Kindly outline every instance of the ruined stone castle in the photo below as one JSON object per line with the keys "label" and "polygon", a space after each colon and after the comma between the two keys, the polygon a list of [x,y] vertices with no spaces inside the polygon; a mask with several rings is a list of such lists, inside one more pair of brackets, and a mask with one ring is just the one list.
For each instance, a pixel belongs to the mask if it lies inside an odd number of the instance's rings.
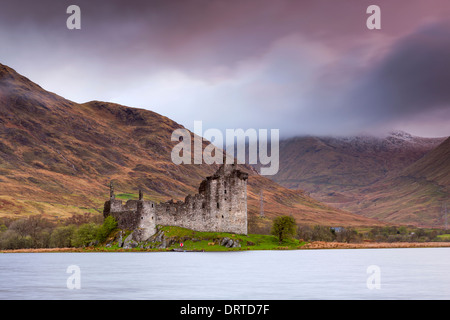
{"label": "ruined stone castle", "polygon": [[189,195],[182,201],[175,202],[172,200],[158,204],[152,201],[144,201],[141,190],[139,194],[139,200],[128,200],[125,204],[120,200],[115,199],[114,190],[111,184],[110,200],[106,201],[104,207],[104,217],[111,215],[118,221],[118,227],[122,229],[134,230],[134,238],[138,241],[145,241],[156,232],[156,225],[177,226],[199,231],[227,232],[241,234],[247,234],[247,186],[248,174],[236,169],[235,164],[223,164],[214,175],[208,177],[201,182],[198,193],[193,196]]}

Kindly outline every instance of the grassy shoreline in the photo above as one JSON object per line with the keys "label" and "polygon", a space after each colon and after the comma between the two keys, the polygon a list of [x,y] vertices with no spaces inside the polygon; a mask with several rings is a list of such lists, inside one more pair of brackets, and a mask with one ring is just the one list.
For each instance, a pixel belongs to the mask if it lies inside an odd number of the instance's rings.
{"label": "grassy shoreline", "polygon": [[218,252],[264,250],[306,250],[329,249],[352,249],[385,248],[425,248],[450,247],[450,241],[436,242],[375,242],[371,241],[357,242],[315,241],[305,241],[292,238],[283,240],[281,244],[275,235],[251,234],[246,235],[221,232],[201,232],[181,227],[167,226],[158,226],[156,233],[146,241],[140,242],[133,241],[132,230],[125,230],[115,229],[106,236],[105,240],[93,246],[78,247],[40,248],[2,249],[0,253],[35,253],[58,252],[78,252],[82,253],[93,252]]}
{"label": "grassy shoreline", "polygon": [[310,250],[333,249],[359,249],[408,248],[435,248],[450,247],[450,242],[419,242],[413,243],[409,242],[389,243],[351,243],[331,242],[313,241],[315,242],[304,243],[297,246],[283,246],[281,245],[277,248],[268,248],[264,249],[260,248],[251,248],[247,247],[235,248],[226,248],[220,249],[212,247],[206,250],[202,249],[165,248],[163,249],[151,249],[135,248],[131,249],[100,247],[70,248],[52,248],[22,249],[0,250],[0,253],[44,253],[55,252],[62,253],[66,252],[75,253],[106,252],[222,252],[237,251],[237,252],[257,250]]}

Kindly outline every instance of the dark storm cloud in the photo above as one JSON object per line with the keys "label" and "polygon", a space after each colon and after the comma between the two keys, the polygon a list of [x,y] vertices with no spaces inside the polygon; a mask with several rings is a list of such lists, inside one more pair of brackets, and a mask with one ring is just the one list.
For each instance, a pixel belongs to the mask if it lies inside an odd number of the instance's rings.
{"label": "dark storm cloud", "polygon": [[389,54],[367,74],[362,76],[362,84],[356,87],[356,91],[348,102],[354,112],[369,122],[392,121],[424,113],[430,113],[438,110],[450,108],[450,24],[439,23],[424,27],[400,41],[394,46]]}
{"label": "dark storm cloud", "polygon": [[[448,107],[444,83],[448,83],[448,25],[438,23],[450,15],[450,3],[446,0],[414,1],[377,0],[382,9],[382,31],[368,31],[365,25],[367,6],[373,2],[366,0],[242,0],[238,1],[210,0],[173,0],[95,1],[79,0],[75,2],[63,0],[2,0],[0,14],[0,62],[9,65],[46,89],[78,102],[105,100],[153,110],[190,127],[194,120],[203,120],[208,128],[280,128],[282,135],[351,133],[363,129],[394,125],[407,117],[410,129],[419,128],[424,118],[420,115],[427,111],[427,128],[432,128],[442,108]],[[72,4],[80,5],[82,13],[82,29],[74,32],[66,28],[66,8]],[[415,31],[427,21],[433,26]]]}
{"label": "dark storm cloud", "polygon": [[[122,59],[121,64],[128,64],[133,60],[142,67],[157,65],[175,67],[198,76],[209,75],[210,69],[219,66],[233,67],[242,60],[260,57],[268,50],[273,42],[294,33],[306,34],[310,37],[325,37],[329,34],[350,36],[358,32],[358,25],[364,22],[364,15],[357,14],[365,11],[365,5],[359,1],[350,1],[353,5],[338,5],[332,1],[316,0],[301,1],[295,0],[247,0],[235,1],[213,0],[145,0],[123,1],[119,0],[101,1],[76,0],[82,11],[82,30],[75,33],[64,28],[67,17],[65,9],[74,2],[65,0],[42,0],[38,1],[24,0],[3,0],[0,12],[0,28],[12,34],[21,34],[14,39],[18,44],[33,36],[35,46],[40,41],[42,46],[51,45],[74,49],[76,54],[83,48],[82,54],[86,61],[90,58],[97,58],[99,64],[112,62],[116,59]],[[355,18],[342,20],[343,13]]]}

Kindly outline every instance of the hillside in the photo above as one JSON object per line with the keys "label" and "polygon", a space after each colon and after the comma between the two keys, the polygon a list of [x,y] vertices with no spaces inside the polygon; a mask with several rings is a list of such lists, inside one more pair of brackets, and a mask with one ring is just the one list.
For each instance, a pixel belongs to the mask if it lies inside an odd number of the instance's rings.
{"label": "hillside", "polygon": [[329,190],[336,192],[338,187],[342,191],[367,186],[375,182],[393,175],[406,167],[412,164],[441,143],[445,139],[437,138],[427,138],[415,137],[402,132],[394,132],[385,137],[376,137],[366,136],[342,138],[324,137],[301,137],[285,140],[280,143],[280,170],[272,179],[288,188],[299,188],[321,197]]}
{"label": "hillside", "polygon": [[374,217],[390,221],[396,223],[403,223],[407,222],[413,225],[421,225],[439,227],[444,227],[445,222],[442,212],[442,204],[449,201],[450,193],[450,137],[440,145],[422,158],[399,173],[394,177],[379,182],[364,190],[365,195],[364,200],[347,207],[355,212],[363,213],[369,217]]}
{"label": "hillside", "polygon": [[[199,183],[207,176],[215,172],[218,166],[202,165],[176,165],[171,162],[170,153],[175,142],[170,140],[173,130],[184,127],[171,120],[151,111],[97,101],[80,104],[67,100],[40,87],[8,67],[0,64],[0,216],[20,216],[40,213],[52,217],[64,218],[74,213],[100,211],[109,193],[108,184],[113,180],[118,198],[126,199],[136,197],[139,189],[143,190],[147,200],[164,201],[172,198],[181,200],[188,194],[196,194]],[[339,225],[372,225],[378,222],[343,211],[334,209],[311,198],[300,191],[289,190],[264,177],[258,175],[251,167],[244,166],[240,169],[249,172],[248,205],[250,216],[259,213],[259,193],[264,190],[264,209],[266,217],[270,218],[282,214],[292,214],[300,223]]]}
{"label": "hillside", "polygon": [[447,190],[450,188],[450,138],[449,138],[425,156],[404,170],[401,175],[404,176],[411,176],[420,179],[424,179],[428,181],[432,181],[441,186]]}
{"label": "hillside", "polygon": [[[304,137],[285,140],[280,143],[280,172],[272,178],[281,185],[294,189],[303,189],[314,198],[339,208],[370,217],[375,217],[395,223],[434,225],[438,223],[435,214],[421,214],[420,218],[416,217],[416,213],[425,210],[432,199],[440,199],[442,195],[439,187],[426,183],[423,174],[431,181],[438,177],[442,178],[442,185],[449,185],[444,180],[448,174],[442,161],[446,158],[443,152],[433,156],[434,150],[446,138],[428,138],[416,137],[404,132],[393,132],[385,137],[354,137],[342,138],[320,137]],[[381,205],[380,198],[393,199]],[[405,168],[416,174],[402,173]],[[416,186],[415,192],[411,189],[412,185]],[[396,196],[389,196],[396,191]]]}

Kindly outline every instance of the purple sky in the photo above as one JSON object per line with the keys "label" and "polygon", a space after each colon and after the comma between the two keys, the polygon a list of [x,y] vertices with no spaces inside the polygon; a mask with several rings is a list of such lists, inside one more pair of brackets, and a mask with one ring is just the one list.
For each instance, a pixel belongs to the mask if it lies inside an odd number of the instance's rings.
{"label": "purple sky", "polygon": [[[194,120],[203,120],[203,128],[255,128],[280,129],[281,136],[375,133],[398,129],[422,136],[448,136],[450,132],[450,4],[448,0],[328,1],[241,0],[125,1],[1,0],[0,21],[0,63],[6,64],[48,90],[77,102],[104,100],[152,110],[169,117],[192,130]],[[66,7],[75,3],[81,7],[81,30],[67,30],[66,25]],[[374,3],[381,7],[381,30],[367,30],[366,25],[366,7]]]}

